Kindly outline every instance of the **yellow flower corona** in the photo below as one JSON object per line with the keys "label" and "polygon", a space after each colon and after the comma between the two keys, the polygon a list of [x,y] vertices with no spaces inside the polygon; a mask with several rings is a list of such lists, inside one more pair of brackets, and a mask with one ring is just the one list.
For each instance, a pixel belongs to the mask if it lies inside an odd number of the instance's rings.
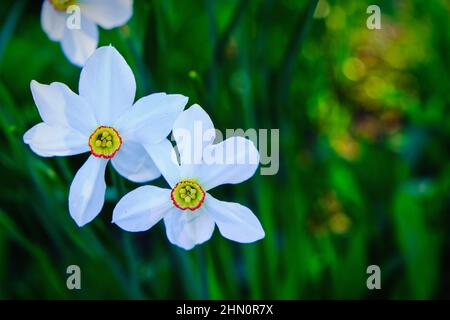
{"label": "yellow flower corona", "polygon": [[189,210],[194,211],[199,208],[202,204],[205,197],[205,193],[198,183],[192,179],[183,179],[175,185],[171,192],[171,198],[174,205],[178,208],[182,210]]}
{"label": "yellow flower corona", "polygon": [[58,11],[66,11],[68,7],[69,7],[76,4],[76,0],[49,0],[53,7]]}
{"label": "yellow flower corona", "polygon": [[97,157],[104,158],[108,159],[114,157],[115,153],[120,149],[122,142],[121,136],[119,134],[113,127],[103,126],[98,126],[89,138],[89,146],[93,155]]}

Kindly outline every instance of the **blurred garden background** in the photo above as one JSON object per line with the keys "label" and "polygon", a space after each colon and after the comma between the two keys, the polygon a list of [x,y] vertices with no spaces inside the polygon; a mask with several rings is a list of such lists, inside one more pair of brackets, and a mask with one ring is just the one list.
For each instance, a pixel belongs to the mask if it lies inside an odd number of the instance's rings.
{"label": "blurred garden background", "polygon": [[[258,216],[266,232],[266,237],[257,243],[244,245],[225,240],[216,230],[210,241],[187,252],[168,243],[162,223],[145,233],[128,233],[110,223],[113,206],[124,194],[138,186],[120,177],[110,168],[107,172],[107,199],[102,212],[91,224],[79,229],[68,214],[68,189],[75,174],[88,155],[59,158],[40,158],[22,142],[23,133],[40,120],[29,87],[32,78],[42,83],[64,82],[77,92],[80,69],[70,64],[63,54],[59,44],[48,39],[40,24],[41,1],[5,0],[0,8],[0,298],[149,299],[189,298],[220,299],[337,299],[358,298],[417,299],[450,298],[450,113],[450,15],[450,2],[446,0],[339,1],[335,0],[216,0],[134,0],[134,15],[127,25],[117,29],[100,31],[100,45],[113,44],[130,64],[135,74],[138,88],[137,98],[158,90],[190,96],[189,105],[197,103],[204,107],[219,129],[233,128],[280,129],[280,166],[278,174],[271,176],[256,175],[241,185],[216,188],[213,193],[223,200],[244,203]],[[69,291],[66,286],[66,267],[73,264],[81,266],[81,290]],[[366,8],[372,4],[380,5],[382,30],[368,30]],[[381,268],[381,290],[368,290],[366,268],[373,263]],[[160,178],[155,184],[166,185]]]}

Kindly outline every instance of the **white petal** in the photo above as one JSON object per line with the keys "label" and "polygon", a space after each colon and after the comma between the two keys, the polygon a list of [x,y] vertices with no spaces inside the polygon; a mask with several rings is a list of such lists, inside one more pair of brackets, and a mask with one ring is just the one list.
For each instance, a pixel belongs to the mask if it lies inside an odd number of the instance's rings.
{"label": "white petal", "polygon": [[237,203],[226,202],[217,200],[209,194],[207,193],[204,204],[205,210],[211,215],[218,227],[220,232],[224,237],[237,242],[244,243],[250,243],[262,239],[265,235],[264,231],[257,217],[252,212],[250,209]]}
{"label": "white petal", "polygon": [[146,150],[165,179],[172,188],[179,182],[180,178],[180,169],[174,148],[168,139],[164,139],[163,141],[157,144],[152,144],[144,145]]}
{"label": "white petal", "polygon": [[93,55],[89,58],[81,72],[80,78],[79,89],[80,96],[84,97],[88,103],[94,108],[98,122],[103,125],[111,125],[128,109],[132,106],[134,100],[136,88],[136,84],[134,76],[129,66],[117,50],[111,46],[107,46],[97,49]]}
{"label": "white petal", "polygon": [[128,140],[124,141],[119,150],[112,159],[112,163],[114,167],[121,175],[130,180],[136,182],[144,182],[156,179],[160,176],[160,172],[146,151],[140,144]]}
{"label": "white petal", "polygon": [[182,167],[182,175],[187,178],[190,178],[193,173],[195,165],[201,164],[202,160],[203,149],[213,143],[215,136],[215,130],[212,122],[208,114],[198,105],[193,105],[182,113],[177,119],[174,124],[173,131],[173,135],[177,144],[177,147],[180,154],[180,160]]}
{"label": "white petal", "polygon": [[67,127],[57,126],[51,126],[43,122],[36,125],[30,129],[24,134],[23,139],[26,144],[29,144],[33,151],[39,155],[44,157],[57,156],[66,156],[78,154],[89,151],[87,136],[86,138],[78,132]]}
{"label": "white petal", "polygon": [[182,95],[176,94],[155,93],[147,96],[140,99],[118,119],[114,125],[122,135],[128,139],[132,139],[144,143],[157,143],[162,141],[171,132],[174,122],[183,110],[189,98]]}
{"label": "white petal", "polygon": [[193,212],[189,211],[183,211],[177,208],[173,207],[168,214],[164,215],[164,221],[166,229],[166,233],[168,238],[171,243],[187,250],[191,249],[196,245],[200,244],[210,239],[213,233],[215,224],[211,217],[202,207]]}
{"label": "white petal", "polygon": [[144,231],[149,229],[155,225],[159,221],[160,221],[173,205],[170,198],[170,190],[160,188],[153,186],[142,186],[126,194],[117,204],[113,212],[113,223],[115,223],[121,228],[127,231],[133,232]]}
{"label": "white petal", "polygon": [[47,0],[43,2],[41,13],[41,24],[43,29],[49,38],[54,41],[60,40],[63,36],[66,23],[66,12],[58,12]]}
{"label": "white petal", "polygon": [[46,123],[53,126],[66,126],[78,131],[83,134],[89,136],[97,125],[94,114],[83,99],[74,93],[64,84],[55,82],[49,85],[41,84],[33,80],[30,85],[32,94],[42,120]]}
{"label": "white petal", "polygon": [[81,15],[81,24],[79,29],[70,29],[65,25],[64,33],[61,40],[62,50],[70,62],[78,66],[83,66],[87,60],[94,52],[98,44],[98,29],[95,23]]}
{"label": "white petal", "polygon": [[106,29],[114,28],[120,26],[124,24],[131,18],[133,11],[133,5],[132,0],[84,0],[80,1],[81,11],[83,15],[85,15],[102,27]]}
{"label": "white petal", "polygon": [[78,170],[70,187],[69,196],[69,211],[71,216],[80,227],[92,221],[96,217],[103,207],[106,187],[104,176],[107,160],[108,159],[96,158],[95,156],[91,155],[81,168]]}
{"label": "white petal", "polygon": [[198,180],[205,191],[213,188],[219,185],[226,184],[234,184],[242,182],[253,176],[258,166],[259,160],[259,153],[251,140],[240,137],[233,137],[217,144],[208,146],[204,151],[203,158],[203,164],[195,167],[195,176]]}

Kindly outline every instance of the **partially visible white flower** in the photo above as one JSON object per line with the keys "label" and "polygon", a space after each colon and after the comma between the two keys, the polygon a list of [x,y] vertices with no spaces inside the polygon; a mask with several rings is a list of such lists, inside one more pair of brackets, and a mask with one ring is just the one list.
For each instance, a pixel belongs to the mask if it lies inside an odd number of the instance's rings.
{"label": "partially visible white flower", "polygon": [[104,176],[106,166],[110,158],[114,168],[123,176],[135,182],[145,182],[155,179],[161,175],[141,143],[152,144],[160,143],[170,132],[176,118],[180,115],[188,100],[184,95],[157,93],[146,96],[134,103],[136,85],[134,76],[129,66],[116,49],[110,46],[97,49],[87,62],[81,72],[79,84],[79,95],[75,94],[65,84],[55,82],[49,85],[40,84],[33,80],[30,85],[33,97],[43,122],[36,125],[25,133],[23,139],[35,153],[44,157],[73,155],[86,152],[92,153],[89,158],[76,174],[69,190],[69,210],[72,217],[79,226],[83,226],[95,218],[103,206],[106,186]]}
{"label": "partially visible white flower", "polygon": [[[133,12],[133,4],[132,0],[44,0],[41,13],[41,23],[43,29],[51,40],[60,42],[64,53],[71,63],[80,66],[84,65],[87,59],[95,50],[98,44],[98,25],[105,29],[111,29],[125,24],[130,18]],[[80,15],[79,20],[80,23],[79,28],[69,28],[67,22],[70,16],[66,10],[74,5],[78,7]],[[78,14],[78,12],[74,12],[73,14]]]}
{"label": "partially visible white flower", "polygon": [[[211,189],[222,184],[235,184],[246,180],[255,174],[259,160],[259,154],[255,146],[250,140],[240,137],[233,137],[217,144],[212,144],[214,128],[210,118],[200,106],[194,105],[182,113],[175,122],[173,129],[174,136],[180,153],[180,165],[174,156],[174,150],[170,142],[165,138],[160,144],[144,145],[172,189],[165,189],[154,186],[142,186],[124,196],[115,207],[113,214],[113,222],[123,229],[132,232],[148,230],[163,218],[165,224],[167,236],[170,242],[187,250],[210,239],[212,235],[216,224],[221,234],[228,239],[243,243],[250,243],[263,238],[265,234],[260,222],[250,209],[237,203],[219,201],[207,192]],[[202,158],[192,161],[192,154],[197,152],[194,146],[200,142],[202,154],[226,154],[227,162],[217,163],[206,163]],[[190,132],[191,139],[186,139],[187,135],[182,136],[175,133],[180,132]],[[207,142],[201,140],[206,134],[209,138]],[[257,159],[249,162],[248,159]]]}

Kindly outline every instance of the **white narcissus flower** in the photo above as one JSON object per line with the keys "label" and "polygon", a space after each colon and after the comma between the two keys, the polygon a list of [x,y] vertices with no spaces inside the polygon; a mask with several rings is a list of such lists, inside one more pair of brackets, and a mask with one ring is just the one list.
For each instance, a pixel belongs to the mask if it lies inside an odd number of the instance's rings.
{"label": "white narcissus flower", "polygon": [[[214,145],[215,132],[211,120],[205,111],[197,104],[182,113],[175,122],[173,132],[180,155],[180,164],[175,160],[173,147],[166,138],[158,145],[144,145],[172,189],[165,189],[154,186],[142,186],[124,196],[118,203],[113,212],[113,222],[123,229],[132,232],[148,230],[163,218],[167,236],[170,242],[187,250],[210,239],[216,224],[221,234],[228,239],[243,243],[250,243],[263,238],[265,234],[260,222],[250,209],[237,203],[219,201],[207,192],[211,189],[222,184],[235,184],[246,180],[255,174],[259,161],[259,152],[250,140],[240,137],[233,137]],[[207,156],[218,159],[223,161],[207,161]]]}
{"label": "white narcissus flower", "polygon": [[[105,29],[111,29],[125,24],[130,18],[133,12],[133,4],[132,0],[44,0],[41,12],[41,23],[43,29],[51,40],[60,42],[64,53],[71,63],[80,66],[84,65],[87,59],[95,50],[98,44],[98,25]],[[69,21],[71,15],[79,14],[78,18],[72,20],[80,24],[75,29]],[[79,11],[70,14],[66,11],[74,5],[78,7]]]}
{"label": "white narcissus flower", "polygon": [[129,66],[116,49],[110,46],[97,49],[81,71],[79,85],[79,96],[71,91],[66,85],[59,83],[44,85],[35,81],[31,81],[31,91],[40,115],[43,121],[27,131],[23,138],[35,153],[44,157],[73,155],[88,152],[92,154],[76,174],[69,190],[69,210],[72,217],[79,226],[83,226],[95,218],[103,206],[106,186],[104,176],[106,165],[110,159],[113,166],[122,176],[136,182],[152,181],[161,175],[141,143],[149,144],[160,143],[170,132],[175,120],[182,112],[188,100],[184,95],[157,93],[146,96],[134,103],[136,85],[134,76]]}

